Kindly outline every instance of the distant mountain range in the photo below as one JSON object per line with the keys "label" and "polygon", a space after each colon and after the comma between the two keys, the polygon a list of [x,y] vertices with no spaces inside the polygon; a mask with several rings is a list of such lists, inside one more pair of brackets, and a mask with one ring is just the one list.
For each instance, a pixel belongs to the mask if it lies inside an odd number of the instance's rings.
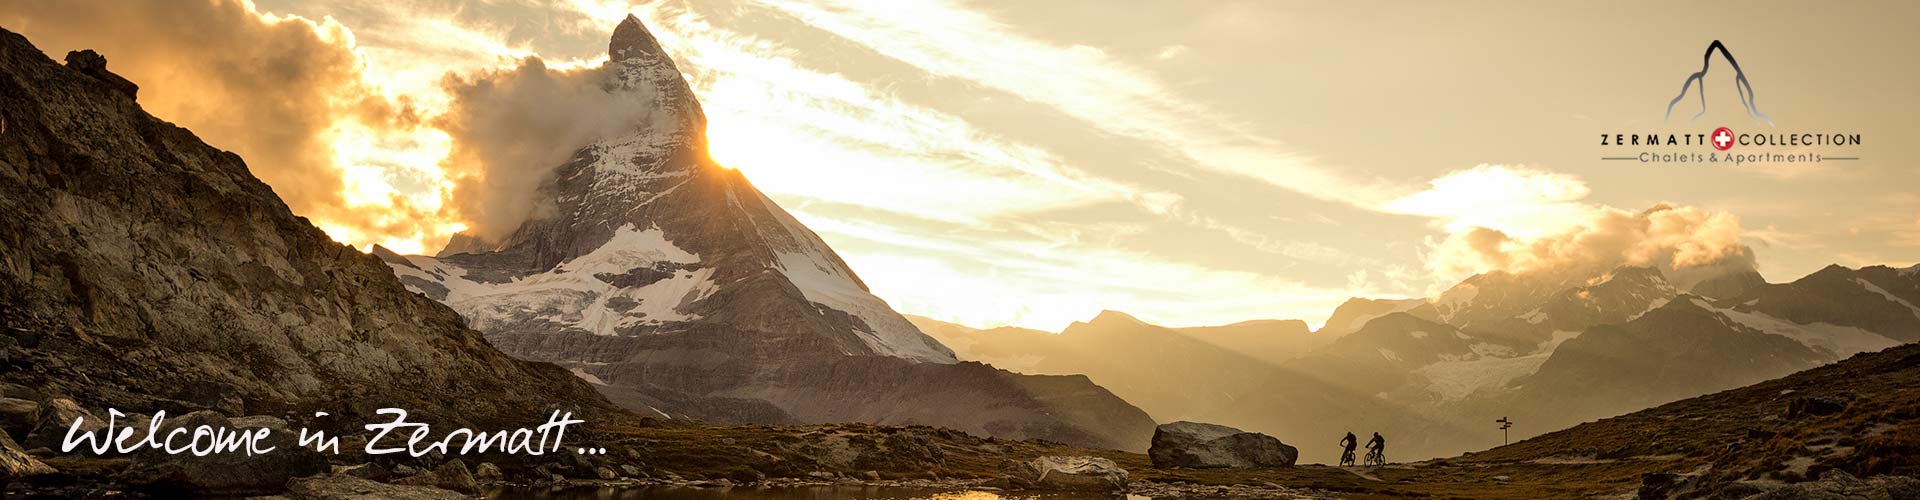
{"label": "distant mountain range", "polygon": [[1500,432],[1490,422],[1504,416],[1515,420],[1515,439],[1690,397],[1749,384],[1920,339],[1920,266],[1906,268],[1832,266],[1790,283],[1769,284],[1750,271],[1698,279],[1684,292],[1653,267],[1622,267],[1594,276],[1544,276],[1491,273],[1472,277],[1431,299],[1353,299],[1338,307],[1319,330],[1310,332],[1299,322],[1249,322],[1272,327],[1164,328],[1110,311],[1056,333],[1009,328],[978,330],[916,317],[914,321],[962,358],[1033,373],[1082,373],[1161,420],[1203,420],[1269,433],[1301,446],[1303,460],[1331,461],[1338,455],[1328,443],[1347,431],[1381,431],[1393,440],[1396,460],[1446,456],[1499,444]]}

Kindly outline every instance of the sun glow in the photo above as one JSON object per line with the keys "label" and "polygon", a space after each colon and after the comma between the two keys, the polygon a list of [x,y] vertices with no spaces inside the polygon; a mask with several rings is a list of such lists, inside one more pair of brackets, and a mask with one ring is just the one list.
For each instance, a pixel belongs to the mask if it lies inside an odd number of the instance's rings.
{"label": "sun glow", "polygon": [[334,240],[365,250],[376,244],[404,254],[420,254],[434,250],[466,225],[446,209],[453,190],[453,183],[443,167],[452,147],[449,135],[436,128],[415,124],[405,126],[371,125],[355,119],[335,121],[325,134],[339,180],[341,205],[337,210],[308,215]]}

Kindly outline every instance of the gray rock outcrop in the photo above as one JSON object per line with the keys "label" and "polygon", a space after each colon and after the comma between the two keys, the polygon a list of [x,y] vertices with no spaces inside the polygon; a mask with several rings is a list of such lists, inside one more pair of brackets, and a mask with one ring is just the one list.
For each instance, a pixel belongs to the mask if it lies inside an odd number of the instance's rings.
{"label": "gray rock outcrop", "polygon": [[1114,492],[1126,490],[1129,473],[1109,459],[1083,456],[1043,456],[1029,461],[1011,463],[1005,472],[1010,486],[1020,488],[1042,490]]}
{"label": "gray rock outcrop", "polygon": [[1155,432],[1149,452],[1150,459],[1158,468],[1214,468],[1281,467],[1294,465],[1298,456],[1297,449],[1269,436],[1220,425],[1183,421],[1158,426]]}

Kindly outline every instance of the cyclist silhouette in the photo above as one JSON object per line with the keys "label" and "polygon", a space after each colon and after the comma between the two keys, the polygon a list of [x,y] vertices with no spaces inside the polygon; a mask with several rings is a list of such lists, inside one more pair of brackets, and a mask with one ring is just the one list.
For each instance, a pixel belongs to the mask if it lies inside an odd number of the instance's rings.
{"label": "cyclist silhouette", "polygon": [[1384,465],[1384,455],[1385,439],[1376,431],[1366,446],[1370,450],[1367,456],[1366,464],[1372,466]]}
{"label": "cyclist silhouette", "polygon": [[1340,466],[1354,465],[1355,460],[1354,454],[1355,449],[1358,444],[1357,438],[1353,433],[1349,432],[1341,439],[1340,444],[1344,451],[1340,461]]}

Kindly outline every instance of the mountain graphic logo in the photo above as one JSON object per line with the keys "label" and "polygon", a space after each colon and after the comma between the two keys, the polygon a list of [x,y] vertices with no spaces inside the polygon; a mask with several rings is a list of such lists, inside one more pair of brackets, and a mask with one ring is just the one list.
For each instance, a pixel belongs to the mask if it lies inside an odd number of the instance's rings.
{"label": "mountain graphic logo", "polygon": [[1692,116],[1689,121],[1697,119],[1707,112],[1706,91],[1704,79],[1709,72],[1714,53],[1718,52],[1732,68],[1735,78],[1735,88],[1748,115],[1756,121],[1765,123],[1770,126],[1774,124],[1771,118],[1758,109],[1753,88],[1747,76],[1742,70],[1739,64],[1721,41],[1715,39],[1707,48],[1703,56],[1702,66],[1699,71],[1691,74],[1684,82],[1679,92],[1669,103],[1665,118],[1670,121],[1673,108],[1687,96],[1688,91],[1695,88],[1695,84],[1699,83],[1697,91],[1700,102],[1700,111]]}

